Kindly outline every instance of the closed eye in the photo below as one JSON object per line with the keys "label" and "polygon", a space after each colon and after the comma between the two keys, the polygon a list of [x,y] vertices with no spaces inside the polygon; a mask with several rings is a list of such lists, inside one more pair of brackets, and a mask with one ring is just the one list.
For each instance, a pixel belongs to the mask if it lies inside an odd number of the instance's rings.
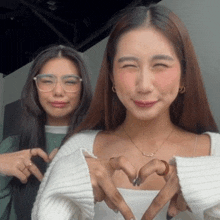
{"label": "closed eye", "polygon": [[166,64],[162,63],[157,63],[152,66],[154,67],[170,67]]}
{"label": "closed eye", "polygon": [[45,84],[49,84],[54,82],[51,80],[42,79],[40,82]]}
{"label": "closed eye", "polygon": [[126,64],[121,67],[123,68],[132,67],[133,68],[137,68],[137,66],[132,64]]}
{"label": "closed eye", "polygon": [[76,82],[78,81],[66,81],[65,84],[73,84],[73,85],[78,83]]}

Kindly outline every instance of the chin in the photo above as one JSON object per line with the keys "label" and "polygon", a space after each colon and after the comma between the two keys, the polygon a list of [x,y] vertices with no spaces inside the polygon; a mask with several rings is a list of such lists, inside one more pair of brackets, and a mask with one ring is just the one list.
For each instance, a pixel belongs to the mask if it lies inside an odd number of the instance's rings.
{"label": "chin", "polygon": [[145,121],[150,121],[156,119],[158,116],[154,114],[135,114],[133,115],[134,117],[135,118],[138,120]]}
{"label": "chin", "polygon": [[138,117],[137,119],[143,121],[151,121],[156,119],[157,117],[143,116],[142,117]]}

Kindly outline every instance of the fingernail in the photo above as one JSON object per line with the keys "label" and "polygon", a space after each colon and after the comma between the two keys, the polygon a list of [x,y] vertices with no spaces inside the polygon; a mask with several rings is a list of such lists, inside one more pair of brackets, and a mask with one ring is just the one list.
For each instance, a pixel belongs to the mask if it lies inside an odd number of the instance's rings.
{"label": "fingernail", "polygon": [[170,219],[174,218],[167,213],[166,219],[168,220],[172,220]]}
{"label": "fingernail", "polygon": [[117,214],[118,214],[118,210],[116,209],[114,210],[113,211]]}
{"label": "fingernail", "polygon": [[141,182],[141,178],[138,177],[135,182],[135,185],[140,186]]}
{"label": "fingernail", "polygon": [[135,179],[132,181],[134,187],[135,185],[136,187],[136,179]]}
{"label": "fingernail", "polygon": [[130,220],[135,220],[135,218],[131,218]]}

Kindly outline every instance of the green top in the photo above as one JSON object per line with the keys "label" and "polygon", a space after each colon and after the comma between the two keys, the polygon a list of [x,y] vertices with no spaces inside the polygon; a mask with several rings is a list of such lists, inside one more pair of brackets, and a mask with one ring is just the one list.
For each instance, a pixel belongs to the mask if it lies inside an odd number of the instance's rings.
{"label": "green top", "polygon": [[[0,176],[0,220],[17,220],[13,206],[12,191],[12,187],[10,183],[13,177],[9,176],[1,176],[1,173]],[[19,150],[19,136],[11,136],[6,139],[0,144],[0,154],[7,153],[15,152]],[[63,138],[64,138],[65,134],[46,133],[46,151],[49,155],[50,154],[54,148],[59,147]]]}

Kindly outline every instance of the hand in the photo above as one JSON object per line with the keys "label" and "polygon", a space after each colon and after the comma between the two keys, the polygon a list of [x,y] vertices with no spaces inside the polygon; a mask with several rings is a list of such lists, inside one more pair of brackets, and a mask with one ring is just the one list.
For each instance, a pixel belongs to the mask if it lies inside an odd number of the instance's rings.
{"label": "hand", "polygon": [[28,178],[32,173],[40,182],[43,178],[43,175],[39,170],[35,164],[30,159],[34,156],[39,156],[44,159],[45,162],[50,162],[50,158],[48,156],[42,149],[38,148],[34,148],[32,149],[24,150],[12,153],[10,153],[0,154],[0,173],[4,175],[17,177],[23,183],[27,183]]}
{"label": "hand", "polygon": [[[170,201],[167,214],[167,219],[171,219],[176,216],[179,212],[187,210],[191,211],[190,210],[190,209],[187,205],[186,201],[185,201],[181,192],[180,189],[179,179],[178,179],[176,167],[170,164],[168,170],[165,166],[165,163],[160,160],[156,159],[155,159],[153,160],[152,160],[140,169],[138,177],[137,184],[139,185],[147,179],[147,177],[154,173],[156,173],[163,176],[166,182],[165,186],[161,189],[157,196],[156,196],[147,210],[144,214],[142,218],[142,220],[152,220],[158,213],[166,204],[166,203]],[[166,175],[162,175],[165,171],[165,170],[169,171]]]}
{"label": "hand", "polygon": [[109,160],[103,160],[91,158],[86,158],[87,163],[89,168],[93,189],[95,200],[95,202],[100,202],[104,200],[109,207],[115,211],[119,210],[126,220],[131,220],[135,218],[132,212],[115,186],[112,180],[113,173],[117,170],[123,170],[127,175],[131,183],[133,183],[136,177],[136,173],[137,173],[135,169],[125,157],[116,157]]}

